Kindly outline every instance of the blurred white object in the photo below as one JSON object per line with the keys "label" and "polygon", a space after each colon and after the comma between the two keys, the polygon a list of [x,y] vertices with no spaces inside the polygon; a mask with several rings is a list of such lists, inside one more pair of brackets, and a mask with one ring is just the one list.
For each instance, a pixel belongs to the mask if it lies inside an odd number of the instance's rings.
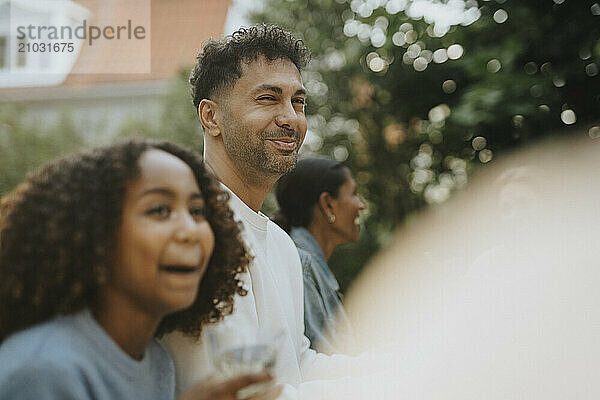
{"label": "blurred white object", "polygon": [[394,244],[374,261],[348,295],[347,309],[356,326],[357,335],[364,348],[393,342],[396,358],[386,368],[395,386],[393,398],[417,399],[598,399],[600,393],[600,141],[581,136],[576,138],[544,143],[499,160],[481,170],[468,188],[446,204],[422,214],[397,233]]}

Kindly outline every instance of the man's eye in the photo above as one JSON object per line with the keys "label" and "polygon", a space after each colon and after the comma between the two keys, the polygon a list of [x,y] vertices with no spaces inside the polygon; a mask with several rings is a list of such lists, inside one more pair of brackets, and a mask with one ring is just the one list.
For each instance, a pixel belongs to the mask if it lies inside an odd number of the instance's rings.
{"label": "man's eye", "polygon": [[261,96],[257,99],[259,100],[268,101],[276,101],[276,98],[274,96],[266,95],[265,96]]}
{"label": "man's eye", "polygon": [[291,101],[299,104],[303,104],[304,105],[305,103],[305,99],[301,98],[296,98]]}
{"label": "man's eye", "polygon": [[162,217],[167,217],[169,216],[171,211],[170,209],[171,208],[166,205],[158,205],[149,209],[147,212],[148,215],[152,215]]}

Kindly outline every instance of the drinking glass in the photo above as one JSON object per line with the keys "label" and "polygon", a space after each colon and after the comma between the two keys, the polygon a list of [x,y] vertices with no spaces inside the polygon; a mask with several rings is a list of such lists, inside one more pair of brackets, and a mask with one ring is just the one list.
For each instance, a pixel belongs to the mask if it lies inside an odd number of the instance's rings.
{"label": "drinking glass", "polygon": [[[277,360],[278,349],[283,337],[283,330],[274,334],[259,328],[242,330],[238,327],[233,326],[225,321],[215,324],[206,326],[203,335],[207,352],[213,363],[218,377],[222,379],[228,379],[247,374],[273,373]],[[251,385],[238,391],[238,398],[243,399],[267,390],[274,384],[270,383],[259,383]]]}

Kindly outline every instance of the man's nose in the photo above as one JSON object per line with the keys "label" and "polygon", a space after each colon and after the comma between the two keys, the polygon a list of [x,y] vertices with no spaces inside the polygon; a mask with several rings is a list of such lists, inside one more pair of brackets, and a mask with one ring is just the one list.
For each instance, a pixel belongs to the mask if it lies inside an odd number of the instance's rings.
{"label": "man's nose", "polygon": [[366,209],[366,205],[361,197],[359,197],[359,210],[363,210]]}
{"label": "man's nose", "polygon": [[292,101],[283,103],[280,108],[279,106],[278,114],[275,119],[276,124],[280,127],[285,127],[291,129],[296,129],[296,124],[298,117],[298,115],[291,102]]}

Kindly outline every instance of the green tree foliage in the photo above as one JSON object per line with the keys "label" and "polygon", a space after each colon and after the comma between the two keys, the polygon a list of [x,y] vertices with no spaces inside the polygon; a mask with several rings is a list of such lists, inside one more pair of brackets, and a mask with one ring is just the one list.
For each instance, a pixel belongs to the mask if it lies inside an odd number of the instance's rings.
{"label": "green tree foliage", "polygon": [[85,145],[85,141],[68,116],[63,115],[56,125],[45,126],[38,122],[29,122],[23,119],[23,106],[12,105],[0,107],[0,195],[6,194],[25,178],[27,173],[40,167],[49,161],[67,152],[80,148]]}
{"label": "green tree foliage", "polygon": [[[31,114],[26,112],[26,105],[5,105],[0,108],[0,177],[0,195],[6,194],[25,178],[26,174],[54,159],[67,153],[92,145],[84,135],[85,127],[75,125],[68,112],[62,115],[56,123],[49,124],[30,117]],[[170,83],[166,92],[161,99],[161,113],[153,123],[133,118],[124,122],[120,130],[113,137],[93,138],[95,145],[110,142],[128,137],[148,138],[173,141],[202,153],[202,130],[189,96],[188,72],[183,70]]]}
{"label": "green tree foliage", "polygon": [[561,0],[431,1],[434,6],[445,7],[444,15],[448,17],[458,5],[462,20],[432,20],[421,3],[403,0],[266,0],[264,10],[252,16],[254,22],[274,23],[286,27],[304,40],[314,53],[314,58],[303,76],[308,92],[309,135],[306,146],[309,150],[343,160],[352,170],[369,203],[369,215],[358,243],[334,255],[330,263],[345,288],[372,253],[384,242],[390,231],[412,212],[425,204],[443,202],[452,191],[465,185],[470,171],[481,164],[489,163],[502,152],[558,130],[568,133],[597,120],[600,115],[600,9],[594,2]]}
{"label": "green tree foliage", "polygon": [[171,141],[182,145],[201,153],[203,149],[203,137],[202,128],[191,100],[190,91],[190,86],[188,82],[190,68],[182,68],[178,74],[172,79],[166,93],[161,99],[162,109],[157,121],[150,123],[134,119],[125,122],[118,133],[116,138],[131,137],[139,137]]}

